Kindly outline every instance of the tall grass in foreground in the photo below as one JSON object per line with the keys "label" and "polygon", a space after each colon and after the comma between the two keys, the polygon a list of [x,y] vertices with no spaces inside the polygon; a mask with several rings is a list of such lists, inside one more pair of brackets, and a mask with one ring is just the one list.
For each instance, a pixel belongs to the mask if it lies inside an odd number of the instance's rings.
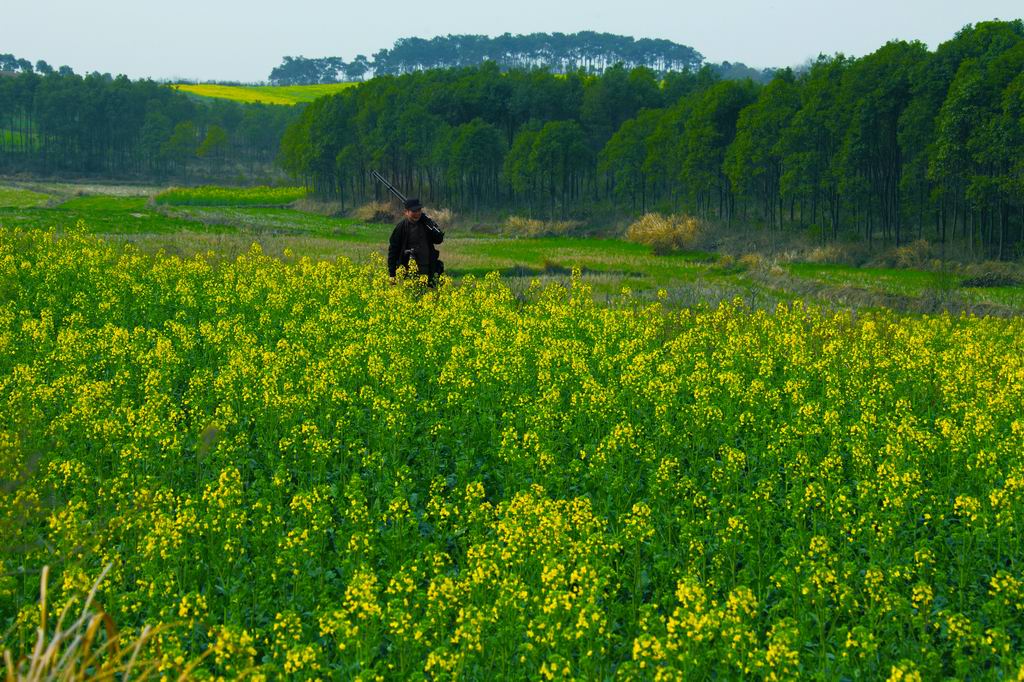
{"label": "tall grass in foreground", "polygon": [[[51,625],[48,587],[49,567],[45,565],[41,571],[39,597],[39,623],[35,639],[30,650],[17,656],[7,649],[3,652],[4,670],[3,678],[7,682],[35,682],[45,680],[74,681],[81,680],[113,680],[146,679],[154,674],[159,661],[149,655],[154,636],[160,629],[147,624],[139,634],[124,641],[111,617],[96,602],[97,591],[111,569],[109,564],[101,572],[78,610],[78,615],[73,615],[77,600],[70,598]],[[179,679],[186,679],[198,661],[181,671]]]}

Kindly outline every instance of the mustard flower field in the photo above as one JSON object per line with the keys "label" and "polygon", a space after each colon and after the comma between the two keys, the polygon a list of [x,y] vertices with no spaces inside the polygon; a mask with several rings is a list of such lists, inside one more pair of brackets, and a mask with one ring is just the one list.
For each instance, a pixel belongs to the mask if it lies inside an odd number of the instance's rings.
{"label": "mustard flower field", "polygon": [[514,295],[498,276],[467,277],[430,291],[411,278],[389,287],[383,264],[267,257],[256,247],[238,259],[152,255],[83,234],[0,228],[0,471],[0,647],[25,652],[39,621],[39,574],[48,564],[54,604],[85,593],[108,564],[97,598],[127,639],[146,624],[163,625],[144,654],[172,679],[193,660],[197,677],[264,679],[935,679],[940,678],[1021,679],[1024,668],[1024,321],[824,311],[796,304],[758,312],[739,304],[681,309],[621,294],[608,304],[595,302],[580,277]]}
{"label": "mustard flower field", "polygon": [[356,86],[357,82],[344,82],[327,84],[282,86],[235,86],[229,85],[180,83],[172,86],[177,90],[204,98],[223,99],[246,103],[259,102],[278,105],[294,105],[304,102],[311,102],[320,97],[336,93],[347,88]]}
{"label": "mustard flower field", "polygon": [[248,188],[227,188],[215,186],[202,186],[191,188],[172,188],[161,192],[152,197],[156,205],[197,206],[276,206],[288,204],[304,197],[306,193],[303,187],[276,187],[260,186]]}

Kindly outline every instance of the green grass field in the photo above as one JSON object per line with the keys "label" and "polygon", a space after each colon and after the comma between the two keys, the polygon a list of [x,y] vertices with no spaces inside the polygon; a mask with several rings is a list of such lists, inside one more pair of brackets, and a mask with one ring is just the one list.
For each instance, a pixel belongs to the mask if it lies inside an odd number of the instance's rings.
{"label": "green grass field", "polygon": [[312,101],[323,96],[336,93],[347,88],[357,86],[357,82],[345,83],[297,86],[234,86],[207,84],[178,84],[171,86],[180,91],[203,97],[229,100],[246,103],[262,102],[266,104],[289,105]]}
{"label": "green grass field", "polygon": [[7,208],[21,208],[36,207],[45,205],[50,199],[49,195],[38,192],[23,189],[6,187],[0,187],[0,209]]}
{"label": "green grass field", "polygon": [[912,296],[919,295],[924,291],[943,285],[945,279],[951,279],[950,284],[955,284],[955,277],[941,273],[893,268],[861,268],[832,264],[797,263],[789,266],[788,270],[795,275],[829,284],[853,286],[862,286],[866,281],[872,287],[889,293]]}
{"label": "green grass field", "polygon": [[99,214],[108,213],[120,214],[146,211],[149,198],[142,196],[128,197],[105,195],[83,195],[69,199],[59,204],[59,209],[67,211],[76,211],[86,215],[90,212],[95,212]]}
{"label": "green grass field", "polygon": [[[917,270],[889,268],[866,268],[808,263],[750,267],[700,251],[655,257],[647,247],[617,239],[559,237],[520,238],[462,229],[457,225],[449,230],[441,250],[447,273],[455,279],[499,272],[517,294],[526,291],[534,279],[543,283],[567,280],[573,268],[578,268],[598,299],[607,300],[628,288],[638,299],[653,300],[660,296],[667,304],[685,306],[741,299],[753,306],[768,308],[799,299],[841,308],[876,309],[894,307],[905,312],[967,311],[982,314],[1009,315],[1024,311],[1024,287],[960,288],[958,275]],[[208,187],[180,189],[41,184],[33,190],[0,187],[0,225],[65,230],[81,222],[87,232],[152,251],[161,250],[184,257],[209,250],[232,258],[245,253],[256,240],[268,255],[282,256],[286,252],[318,259],[349,258],[358,263],[384,254],[392,225],[366,224],[354,219],[331,217],[283,207],[255,206],[250,204],[287,203],[298,197],[295,188],[230,188]]]}
{"label": "green grass field", "polygon": [[225,224],[209,223],[163,214],[149,207],[147,197],[89,195],[73,197],[56,206],[41,208],[38,204],[13,208],[0,208],[0,225],[8,228],[19,227],[37,230],[53,230],[59,232],[76,229],[79,224],[89,233],[115,236],[122,235],[145,235],[147,239],[160,235],[175,235],[180,239],[187,240],[190,232],[219,233],[236,231],[235,227]]}

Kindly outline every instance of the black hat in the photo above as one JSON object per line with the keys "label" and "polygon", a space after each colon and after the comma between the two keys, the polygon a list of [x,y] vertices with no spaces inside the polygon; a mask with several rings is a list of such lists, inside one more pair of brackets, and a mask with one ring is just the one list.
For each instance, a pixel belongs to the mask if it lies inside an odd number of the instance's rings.
{"label": "black hat", "polygon": [[418,209],[422,209],[423,205],[418,198],[410,198],[405,201],[404,206],[405,210],[413,211]]}

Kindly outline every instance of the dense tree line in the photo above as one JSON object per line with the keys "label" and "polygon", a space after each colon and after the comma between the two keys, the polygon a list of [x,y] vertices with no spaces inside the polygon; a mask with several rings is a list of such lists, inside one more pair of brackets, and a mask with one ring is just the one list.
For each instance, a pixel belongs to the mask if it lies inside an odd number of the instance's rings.
{"label": "dense tree line", "polygon": [[359,55],[350,62],[346,62],[339,57],[312,58],[285,56],[281,64],[273,69],[268,80],[272,85],[308,85],[358,81],[363,79],[366,74],[372,70],[372,65],[364,55]]}
{"label": "dense tree line", "polygon": [[340,96],[322,98],[311,104],[284,136],[281,157],[285,167],[319,193],[347,200],[369,196],[366,173],[377,165],[405,185],[446,203],[488,208],[510,200],[535,202],[538,191],[559,207],[580,195],[587,181],[594,183],[594,160],[608,136],[642,108],[663,106],[667,99],[711,75],[673,73],[663,87],[650,69],[614,67],[597,77],[575,72],[562,77],[542,70],[501,72],[493,62],[480,67],[429,71],[403,75],[377,77]]}
{"label": "dense tree line", "polygon": [[[19,58],[12,54],[8,53],[0,54],[0,73],[6,73],[10,74],[17,73],[25,73],[34,71],[32,63],[28,60],[23,58]],[[50,69],[49,65],[44,62],[40,62],[43,68]]]}
{"label": "dense tree line", "polygon": [[[724,61],[720,63],[715,63],[707,62],[705,65],[709,67],[718,77],[724,80],[740,80],[749,79],[762,84],[768,83],[774,76],[778,69],[774,68],[766,68],[758,69],[748,66],[741,62],[734,62]],[[804,70],[802,66],[798,70]]]}
{"label": "dense tree line", "polygon": [[622,64],[629,68],[644,66],[660,74],[672,71],[692,71],[701,67],[704,57],[693,48],[662,39],[635,38],[591,31],[572,33],[534,33],[526,35],[503,34],[494,38],[483,35],[449,35],[426,39],[415,37],[400,38],[391,48],[378,51],[369,59],[360,54],[349,63],[337,57],[311,58],[285,56],[282,64],[271,71],[269,81],[275,84],[308,84],[360,80],[371,71],[375,75],[396,75],[432,69],[475,66],[488,61],[496,63],[502,70],[544,68],[554,73],[584,72],[599,73],[616,64]]}
{"label": "dense tree line", "polygon": [[320,194],[358,202],[372,195],[366,172],[375,166],[429,201],[462,209],[492,207],[549,215],[570,213],[595,204],[638,212],[652,209],[685,210],[726,223],[760,223],[774,230],[812,226],[825,239],[853,234],[898,245],[923,236],[962,240],[980,254],[1009,258],[1024,246],[1024,28],[1020,20],[970,25],[932,52],[919,42],[893,41],[863,58],[821,57],[801,74],[781,70],[767,85],[720,79],[711,69],[671,74],[660,81],[651,69],[614,66],[600,75],[513,70],[503,74],[496,65],[380,77],[310,106],[284,136],[282,158],[286,168]]}
{"label": "dense tree line", "polygon": [[0,77],[0,170],[6,172],[67,173],[83,175],[152,178],[176,177],[186,181],[200,171],[205,178],[226,174],[265,174],[277,156],[283,131],[298,115],[296,108],[246,104],[220,100],[200,101],[149,80],[133,81],[124,76],[95,73],[80,77],[68,69],[34,69],[30,67]]}

